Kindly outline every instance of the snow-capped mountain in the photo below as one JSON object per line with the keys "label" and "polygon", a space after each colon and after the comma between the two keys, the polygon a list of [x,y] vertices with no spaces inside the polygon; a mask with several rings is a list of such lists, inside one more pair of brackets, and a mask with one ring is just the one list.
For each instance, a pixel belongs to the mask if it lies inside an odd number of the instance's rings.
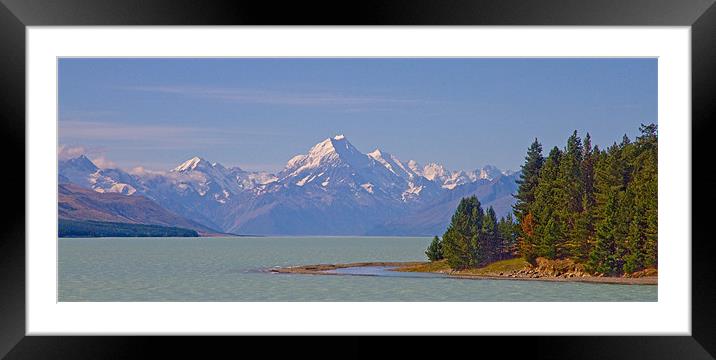
{"label": "snow-capped mountain", "polygon": [[227,168],[216,162],[211,162],[200,157],[192,157],[166,173],[149,173],[139,177],[142,185],[142,193],[170,210],[196,220],[213,228],[224,228],[224,224],[228,221],[226,216],[231,216],[232,210],[260,193],[266,185],[275,181],[276,177],[272,174],[245,171],[238,167]]}
{"label": "snow-capped mountain", "polygon": [[192,190],[201,196],[209,195],[220,202],[225,202],[232,194],[234,195],[243,191],[241,185],[224,166],[216,162],[212,163],[200,157],[193,157],[171,170],[167,177],[173,179],[176,186],[180,191]]}
{"label": "snow-capped mountain", "polygon": [[393,155],[379,149],[374,150],[374,151],[367,154],[370,157],[381,164],[387,169],[394,174],[402,178],[407,180],[415,178],[419,176],[411,169],[404,164],[400,159]]}
{"label": "snow-capped mountain", "polygon": [[101,193],[118,193],[128,195],[136,193],[136,179],[126,172],[116,169],[111,169],[107,170],[98,168],[91,160],[84,155],[78,157],[60,161],[58,165],[59,173],[58,179],[60,183],[73,183],[84,187],[89,188]]}
{"label": "snow-capped mountain", "polygon": [[201,196],[205,196],[208,193],[218,201],[222,203],[233,194],[234,195],[243,193],[247,191],[258,191],[262,186],[277,181],[277,176],[266,172],[248,172],[238,167],[226,168],[222,164],[215,162],[210,162],[200,157],[193,157],[171,170],[167,176],[175,180],[173,181],[179,189],[184,190],[190,187]]}
{"label": "snow-capped mountain", "polygon": [[238,183],[240,188],[245,191],[251,191],[258,194],[265,190],[266,186],[264,186],[277,181],[278,179],[275,175],[265,171],[253,172],[245,171],[238,167],[233,167],[228,169],[230,174]]}
{"label": "snow-capped mountain", "polygon": [[391,172],[405,180],[407,187],[403,189],[401,196],[402,200],[409,201],[421,200],[426,201],[432,200],[440,191],[440,187],[438,183],[424,176],[422,169],[417,169],[418,165],[415,161],[411,160],[407,163],[402,162],[398,157],[382,150],[377,149],[367,155],[382,165]]}
{"label": "snow-capped mountain", "polygon": [[[209,227],[232,233],[255,234],[319,234],[332,235],[396,233],[395,228],[405,235],[422,234],[444,225],[447,208],[462,195],[478,193],[485,197],[484,206],[494,205],[498,215],[505,215],[513,201],[511,194],[516,190],[515,176],[489,165],[472,171],[451,171],[436,162],[423,166],[412,160],[404,162],[391,153],[378,149],[366,154],[354,147],[344,135],[338,135],[324,140],[309,148],[306,153],[292,157],[278,174],[245,171],[238,167],[228,168],[197,156],[187,160],[167,172],[151,172],[143,171],[128,173],[118,169],[99,169],[86,156],[60,162],[60,183],[71,183],[100,192],[113,192],[127,195],[140,194],[154,201],[170,211]],[[432,212],[435,216],[429,221]]]}
{"label": "snow-capped mountain", "polygon": [[487,165],[479,169],[479,179],[485,179],[492,180],[500,176],[504,175],[509,176],[514,172],[506,171],[502,171],[496,167],[491,165]]}
{"label": "snow-capped mountain", "polygon": [[491,165],[487,165],[481,168],[475,170],[469,171],[462,170],[454,171],[447,170],[443,165],[435,163],[430,163],[424,166],[422,166],[416,162],[411,160],[407,165],[411,171],[439,184],[443,188],[451,190],[458,186],[474,182],[481,179],[492,180],[500,176],[507,175],[511,175],[507,172],[504,172]]}
{"label": "snow-capped mountain", "polygon": [[306,154],[296,156],[289,160],[285,168],[278,175],[278,183],[286,187],[300,187],[320,189],[330,193],[345,191],[350,193],[357,197],[366,196],[397,200],[401,198],[402,193],[407,187],[407,181],[393,172],[373,158],[358,151],[342,134],[332,138],[328,138],[312,147]]}

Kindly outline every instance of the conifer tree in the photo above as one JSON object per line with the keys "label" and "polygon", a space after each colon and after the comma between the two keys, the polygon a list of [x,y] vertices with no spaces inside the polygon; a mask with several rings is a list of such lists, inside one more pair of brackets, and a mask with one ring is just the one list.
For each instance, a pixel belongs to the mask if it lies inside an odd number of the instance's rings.
{"label": "conifer tree", "polygon": [[482,260],[478,242],[478,234],[482,226],[484,214],[479,201],[475,195],[470,197],[462,199],[459,204],[443,237],[443,254],[449,265],[453,269],[458,270],[477,266]]}
{"label": "conifer tree", "polygon": [[549,219],[544,227],[543,235],[541,240],[539,246],[538,254],[543,257],[550,259],[554,259],[557,257],[559,244],[563,235],[562,236],[561,230],[555,219]]}
{"label": "conifer tree", "polygon": [[623,167],[621,163],[620,147],[615,143],[607,148],[605,152],[598,159],[595,170],[595,187],[596,191],[595,196],[598,209],[597,217],[601,219],[601,213],[607,201],[607,198],[617,192],[623,191]]}
{"label": "conifer tree", "polygon": [[624,265],[623,269],[625,273],[631,273],[643,269],[645,266],[645,256],[644,252],[646,243],[645,235],[645,231],[646,226],[645,222],[644,209],[640,207],[635,207],[633,210],[633,217],[629,226],[627,237]]}
{"label": "conifer tree", "polygon": [[632,142],[626,134],[624,134],[621,144],[619,146],[619,152],[621,169],[622,183],[622,190],[625,190],[629,183],[631,182],[633,174],[634,162],[636,147],[632,146]]}
{"label": "conifer tree", "polygon": [[591,141],[591,137],[588,132],[583,140],[582,151],[582,161],[580,167],[582,193],[581,198],[582,205],[581,209],[581,213],[577,214],[574,232],[576,244],[576,248],[573,257],[580,262],[586,262],[594,236],[594,214],[596,210],[596,205],[594,181],[594,168],[599,152],[598,147],[592,148]]}
{"label": "conifer tree", "polygon": [[592,209],[595,205],[596,200],[594,198],[594,168],[596,160],[595,154],[599,153],[598,147],[592,148],[591,141],[591,137],[589,133],[587,133],[583,141],[582,150],[583,152],[582,157],[581,170],[580,172],[583,191],[584,195],[583,204],[583,209]]}
{"label": "conifer tree", "polygon": [[643,251],[644,255],[644,267],[656,267],[658,254],[657,247],[658,223],[657,219],[658,211],[657,205],[658,191],[658,171],[657,173],[658,158],[657,126],[653,124],[646,125],[642,124],[640,127],[641,136],[637,137],[636,143],[639,148],[639,154],[637,160],[637,175],[635,175],[635,182],[640,194],[639,203],[644,209],[644,218],[645,228],[643,229],[644,247]]}
{"label": "conifer tree", "polygon": [[485,213],[481,230],[478,236],[478,258],[483,262],[490,262],[499,259],[501,251],[500,246],[502,242],[499,236],[497,220],[496,219],[496,214],[493,208],[489,207]]}
{"label": "conifer tree", "polygon": [[520,254],[525,260],[534,265],[537,254],[535,227],[535,223],[533,213],[528,213],[522,220],[520,224],[520,229],[519,248]]}
{"label": "conifer tree", "polygon": [[537,185],[540,171],[543,165],[544,159],[542,153],[542,146],[536,137],[534,141],[529,147],[525,158],[525,162],[521,167],[520,179],[516,181],[519,185],[518,191],[515,197],[517,200],[513,208],[516,218],[520,221],[527,215],[529,205],[534,202],[535,196],[534,192]]}
{"label": "conifer tree", "polygon": [[501,250],[502,254],[501,258],[507,258],[513,256],[518,253],[518,245],[517,241],[518,237],[518,230],[511,214],[507,213],[506,217],[501,218],[498,224],[498,230],[500,237],[502,241]]}
{"label": "conifer tree", "polygon": [[577,257],[580,246],[579,231],[577,227],[582,210],[583,194],[583,187],[581,169],[583,157],[583,150],[581,141],[575,129],[572,135],[568,138],[566,147],[561,160],[558,179],[558,185],[560,189],[561,198],[556,200],[558,204],[556,210],[559,214],[561,230],[560,232],[563,237],[560,241],[559,251],[557,255],[560,257]]}
{"label": "conifer tree", "polygon": [[646,213],[645,246],[644,252],[645,256],[644,263],[645,267],[658,267],[658,222],[657,199],[657,195],[658,191],[655,177],[652,182],[648,184],[646,196],[648,200],[647,204]]}
{"label": "conifer tree", "polygon": [[597,225],[596,242],[590,254],[588,266],[591,271],[595,273],[612,274],[619,272],[617,267],[616,248],[618,220],[618,208],[617,195],[615,191],[611,191],[607,196],[603,217]]}
{"label": "conifer tree", "polygon": [[[554,237],[562,233],[562,223],[557,210],[562,202],[562,189],[559,182],[560,168],[560,164],[563,155],[560,149],[554,146],[545,161],[538,180],[538,185],[535,191],[535,199],[529,210],[534,215],[534,235],[536,239],[536,255],[546,257],[550,259],[556,258],[559,249],[561,245],[562,238],[556,238]],[[550,228],[546,225],[551,221]]]}
{"label": "conifer tree", "polygon": [[572,256],[577,262],[586,262],[594,239],[594,205],[589,205],[588,195],[583,194],[582,200],[583,208],[582,212],[577,216],[575,225],[576,247]]}
{"label": "conifer tree", "polygon": [[443,259],[442,241],[436,235],[432,241],[429,245],[425,252],[427,258],[431,261],[437,261]]}

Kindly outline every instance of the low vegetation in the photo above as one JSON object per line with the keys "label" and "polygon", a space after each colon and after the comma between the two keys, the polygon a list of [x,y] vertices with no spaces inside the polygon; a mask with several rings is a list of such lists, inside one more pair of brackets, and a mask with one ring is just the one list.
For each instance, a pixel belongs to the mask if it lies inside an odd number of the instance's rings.
{"label": "low vegetation", "polygon": [[448,273],[453,273],[469,275],[491,275],[498,276],[501,274],[505,274],[519,271],[529,267],[531,265],[523,259],[519,258],[511,258],[513,259],[502,260],[490,263],[483,267],[475,268],[470,268],[457,271],[452,270],[446,259],[442,260],[409,266],[405,266],[395,269],[395,271],[408,272],[425,272]]}
{"label": "low vegetation", "polygon": [[439,260],[410,266],[403,266],[395,269],[395,271],[406,272],[428,272],[447,273],[451,271],[451,269],[446,260]]}
{"label": "low vegetation", "polygon": [[524,269],[530,267],[530,264],[522,258],[511,258],[513,259],[502,260],[491,263],[483,267],[472,269],[466,269],[459,272],[462,274],[487,275],[499,276],[501,275],[519,271]]}

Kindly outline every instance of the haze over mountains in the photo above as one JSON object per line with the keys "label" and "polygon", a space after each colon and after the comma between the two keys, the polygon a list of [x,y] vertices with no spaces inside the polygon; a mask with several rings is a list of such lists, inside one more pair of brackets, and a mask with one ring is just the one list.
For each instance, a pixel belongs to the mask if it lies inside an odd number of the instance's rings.
{"label": "haze over mountains", "polygon": [[[224,233],[267,235],[435,235],[443,232],[461,197],[477,194],[484,207],[493,206],[499,216],[506,215],[514,202],[512,195],[517,189],[516,174],[501,171],[492,165],[469,171],[449,171],[439,164],[422,165],[412,160],[405,162],[380,148],[366,154],[359,151],[342,134],[317,143],[305,153],[291,158],[283,169],[276,174],[246,171],[238,167],[227,167],[196,156],[166,172],[141,171],[130,173],[117,169],[100,169],[84,155],[59,162],[59,184],[73,184],[65,188],[65,202],[75,204],[87,202],[70,202],[67,197],[75,193],[88,196],[72,186],[90,189],[97,193],[112,193],[127,197],[142,197],[182,219],[177,221],[205,233],[209,229]],[[106,207],[101,212],[105,217],[112,207]],[[163,225],[165,220],[147,219]],[[142,222],[134,216],[131,221]]]}

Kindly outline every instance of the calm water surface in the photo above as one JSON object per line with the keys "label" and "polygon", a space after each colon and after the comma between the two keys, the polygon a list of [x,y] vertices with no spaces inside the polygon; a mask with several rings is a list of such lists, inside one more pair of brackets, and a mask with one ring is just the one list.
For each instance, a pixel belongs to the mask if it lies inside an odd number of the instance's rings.
{"label": "calm water surface", "polygon": [[264,271],[272,267],[326,263],[342,263],[366,261],[424,261],[423,252],[432,238],[395,237],[235,237],[231,238],[119,238],[59,239],[59,301],[657,301],[657,286],[597,284],[531,281],[454,279],[432,274],[392,273],[381,267],[337,270],[344,276],[277,274]]}

